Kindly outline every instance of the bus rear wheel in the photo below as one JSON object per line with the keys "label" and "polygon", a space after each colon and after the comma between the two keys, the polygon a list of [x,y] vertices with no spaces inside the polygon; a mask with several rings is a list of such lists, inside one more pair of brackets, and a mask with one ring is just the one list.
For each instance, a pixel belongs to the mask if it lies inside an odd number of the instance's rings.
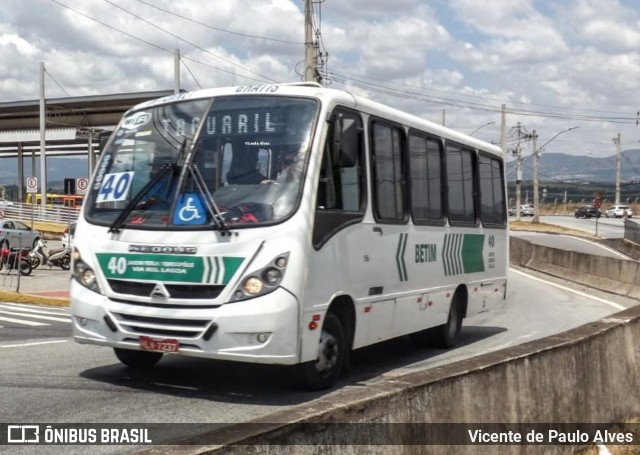
{"label": "bus rear wheel", "polygon": [[457,344],[462,325],[463,317],[463,304],[462,299],[457,292],[451,302],[448,318],[446,323],[435,327],[411,334],[410,338],[413,344],[420,347],[452,348]]}
{"label": "bus rear wheel", "polygon": [[116,356],[120,362],[132,368],[141,369],[151,368],[162,358],[163,354],[158,352],[153,352],[141,351],[117,348],[113,348]]}
{"label": "bus rear wheel", "polygon": [[304,363],[296,366],[296,381],[298,386],[306,390],[315,391],[329,388],[337,382],[345,362],[347,346],[346,339],[343,327],[339,317],[335,314],[330,312],[326,315],[322,330],[318,348],[318,356],[316,360]]}

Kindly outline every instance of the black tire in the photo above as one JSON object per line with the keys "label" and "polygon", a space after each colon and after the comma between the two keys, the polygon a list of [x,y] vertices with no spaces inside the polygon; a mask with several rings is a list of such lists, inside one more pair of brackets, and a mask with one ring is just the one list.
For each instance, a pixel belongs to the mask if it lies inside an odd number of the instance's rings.
{"label": "black tire", "polygon": [[31,261],[27,258],[21,258],[19,261],[19,265],[20,273],[21,275],[26,276],[30,275],[32,272],[32,268]]}
{"label": "black tire", "polygon": [[141,369],[146,369],[155,366],[163,356],[163,354],[158,352],[153,352],[114,348],[114,351],[116,356],[120,362],[132,368]]}
{"label": "black tire", "polygon": [[344,366],[348,348],[345,333],[340,319],[336,314],[329,312],[326,316],[323,325],[318,350],[318,358],[314,361],[306,362],[295,367],[295,378],[297,386],[306,390],[313,391],[322,390],[332,387],[337,381]]}
{"label": "black tire", "polygon": [[39,266],[41,262],[39,258],[36,256],[30,258],[31,262],[32,268],[35,269]]}
{"label": "black tire", "polygon": [[411,334],[410,339],[413,344],[418,347],[428,347],[443,348],[447,349],[452,348],[457,344],[461,330],[463,317],[463,309],[462,300],[456,292],[451,302],[448,318],[446,323],[435,327]]}
{"label": "black tire", "polygon": [[69,270],[70,268],[70,257],[68,256],[62,257],[59,263],[60,267],[64,270]]}

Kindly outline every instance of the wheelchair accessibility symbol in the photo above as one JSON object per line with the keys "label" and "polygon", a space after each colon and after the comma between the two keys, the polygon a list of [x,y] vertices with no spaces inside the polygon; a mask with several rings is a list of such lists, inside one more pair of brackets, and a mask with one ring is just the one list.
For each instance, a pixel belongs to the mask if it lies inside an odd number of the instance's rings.
{"label": "wheelchair accessibility symbol", "polygon": [[191,193],[186,193],[188,194],[181,195],[176,206],[173,218],[173,224],[178,225],[198,225],[206,223],[206,213],[204,209],[204,205],[199,194]]}

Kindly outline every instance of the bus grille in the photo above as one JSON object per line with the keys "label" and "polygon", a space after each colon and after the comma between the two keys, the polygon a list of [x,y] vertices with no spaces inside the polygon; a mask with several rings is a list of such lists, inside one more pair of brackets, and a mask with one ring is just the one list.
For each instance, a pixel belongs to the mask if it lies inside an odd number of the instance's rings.
{"label": "bus grille", "polygon": [[160,337],[191,338],[196,338],[201,336],[210,324],[210,320],[183,319],[152,317],[119,313],[112,313],[116,320],[125,331],[141,335],[146,335]]}
{"label": "bus grille", "polygon": [[[189,285],[165,284],[165,288],[172,298],[183,299],[213,299],[217,298],[224,288],[224,285]],[[108,284],[115,293],[131,295],[143,297],[149,297],[155,286],[155,283],[137,282],[109,279]]]}

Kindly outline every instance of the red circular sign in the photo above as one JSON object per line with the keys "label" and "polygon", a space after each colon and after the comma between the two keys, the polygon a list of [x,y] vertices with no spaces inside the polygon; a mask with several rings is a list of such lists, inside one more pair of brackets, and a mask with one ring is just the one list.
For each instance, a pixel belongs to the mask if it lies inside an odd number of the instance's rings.
{"label": "red circular sign", "polygon": [[600,208],[602,204],[602,201],[599,199],[595,199],[593,203],[593,204],[596,208]]}

